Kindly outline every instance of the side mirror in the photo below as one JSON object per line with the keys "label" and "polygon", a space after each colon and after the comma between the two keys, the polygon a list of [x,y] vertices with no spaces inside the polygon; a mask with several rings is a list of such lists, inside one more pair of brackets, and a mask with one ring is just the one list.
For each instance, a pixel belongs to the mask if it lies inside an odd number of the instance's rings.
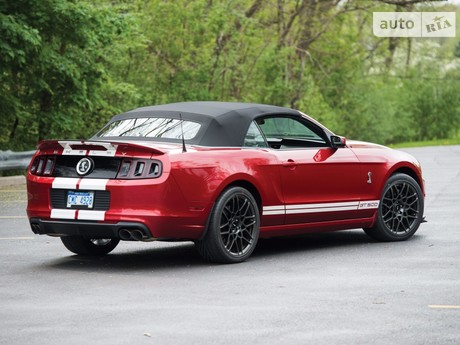
{"label": "side mirror", "polygon": [[336,148],[345,147],[346,145],[346,138],[344,137],[333,135],[330,138],[332,147]]}

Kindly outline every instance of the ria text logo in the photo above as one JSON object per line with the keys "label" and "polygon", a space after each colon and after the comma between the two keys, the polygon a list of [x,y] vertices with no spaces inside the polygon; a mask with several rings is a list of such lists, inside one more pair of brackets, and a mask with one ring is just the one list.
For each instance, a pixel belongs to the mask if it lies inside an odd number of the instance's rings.
{"label": "ria text logo", "polygon": [[456,37],[456,12],[373,12],[373,34],[379,37]]}

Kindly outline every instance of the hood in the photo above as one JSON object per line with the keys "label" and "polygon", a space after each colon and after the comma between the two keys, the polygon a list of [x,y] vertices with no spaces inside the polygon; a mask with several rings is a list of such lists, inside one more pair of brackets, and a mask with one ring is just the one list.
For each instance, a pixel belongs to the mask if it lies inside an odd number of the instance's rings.
{"label": "hood", "polygon": [[374,149],[378,148],[385,149],[389,149],[388,147],[381,145],[373,143],[367,142],[362,141],[350,140],[347,139],[346,144],[348,147],[353,148],[370,148]]}

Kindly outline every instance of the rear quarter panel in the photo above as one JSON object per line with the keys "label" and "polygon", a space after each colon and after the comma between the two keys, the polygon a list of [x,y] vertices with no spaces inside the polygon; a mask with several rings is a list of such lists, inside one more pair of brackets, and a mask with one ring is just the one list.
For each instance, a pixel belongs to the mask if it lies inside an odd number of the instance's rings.
{"label": "rear quarter panel", "polygon": [[[250,183],[256,188],[264,205],[278,205],[283,203],[278,161],[275,155],[264,149],[212,149],[178,154],[171,157],[171,174],[181,191],[185,199],[192,205],[206,208],[210,211],[216,199],[229,185],[243,181]],[[283,223],[284,219],[273,217],[269,220],[275,224]]]}

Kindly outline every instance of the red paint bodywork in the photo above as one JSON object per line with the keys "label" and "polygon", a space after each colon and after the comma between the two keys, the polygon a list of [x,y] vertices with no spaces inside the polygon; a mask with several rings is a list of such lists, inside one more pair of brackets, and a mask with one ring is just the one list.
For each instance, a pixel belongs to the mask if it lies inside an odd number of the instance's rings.
{"label": "red paint bodywork", "polygon": [[[374,144],[348,141],[347,146],[342,148],[310,148],[291,150],[279,150],[260,148],[226,148],[187,146],[187,152],[182,152],[182,145],[150,142],[132,144],[119,142],[114,157],[141,157],[159,160],[164,164],[161,176],[155,179],[110,179],[105,187],[111,194],[110,209],[105,212],[103,223],[116,223],[122,221],[137,222],[146,225],[154,238],[165,240],[195,240],[203,235],[213,204],[221,193],[230,185],[242,185],[250,191],[258,202],[261,215],[260,237],[286,236],[308,232],[329,231],[373,226],[377,209],[360,209],[326,213],[263,214],[263,208],[274,205],[337,203],[368,200],[379,200],[385,183],[389,176],[397,171],[402,171],[414,177],[424,191],[420,165],[413,157],[405,153]],[[27,213],[30,218],[51,219],[50,191],[55,177],[35,176],[29,170],[27,177],[28,199]],[[62,148],[55,140],[41,143],[35,156],[62,154]],[[90,142],[74,142],[76,149],[87,149]],[[368,172],[372,172],[372,183],[368,183]],[[95,145],[91,148],[97,151],[99,147]]]}

